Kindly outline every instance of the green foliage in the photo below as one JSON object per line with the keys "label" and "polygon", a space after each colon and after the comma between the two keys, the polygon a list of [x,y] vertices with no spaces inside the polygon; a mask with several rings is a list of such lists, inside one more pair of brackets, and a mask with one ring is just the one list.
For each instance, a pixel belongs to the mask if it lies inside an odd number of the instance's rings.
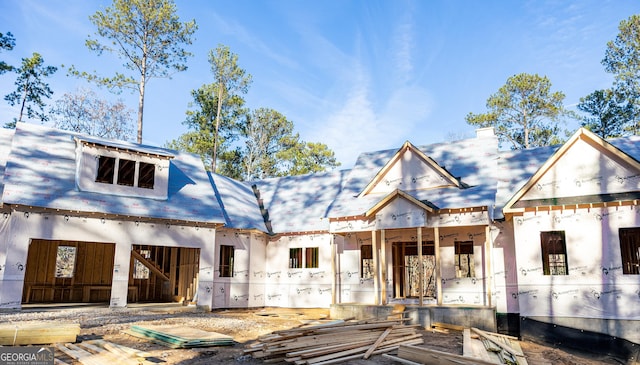
{"label": "green foliage", "polygon": [[142,141],[142,125],[146,82],[152,78],[169,77],[172,73],[186,70],[186,60],[191,54],[182,47],[193,43],[191,38],[197,27],[194,20],[183,23],[179,21],[175,4],[170,0],[114,0],[112,6],[93,14],[90,19],[97,29],[96,34],[100,39],[89,38],[85,45],[100,56],[104,51],[115,54],[125,61],[123,66],[134,75],[116,74],[112,77],[100,76],[96,73],[80,71],[72,66],[69,70],[69,74],[85,78],[87,80],[117,91],[123,88],[131,88],[137,91],[139,95],[138,118],[138,143]]}
{"label": "green foliage", "polygon": [[44,98],[50,98],[53,93],[48,84],[44,82],[44,78],[53,75],[58,69],[53,66],[44,66],[44,60],[41,55],[34,52],[31,58],[23,58],[21,66],[15,70],[18,75],[15,83],[16,87],[15,91],[5,96],[5,99],[11,106],[20,105],[20,111],[16,122],[21,122],[26,109],[27,118],[37,118],[44,122],[48,120],[48,117],[44,110],[45,105]]}
{"label": "green foliage", "polygon": [[[205,165],[208,170],[213,171],[215,167],[214,158],[219,158],[217,154],[223,154],[231,148],[231,144],[238,139],[240,119],[248,112],[244,108],[244,99],[237,95],[232,95],[219,104],[217,91],[219,86],[214,83],[203,85],[196,90],[192,90],[191,94],[193,99],[189,105],[190,109],[186,113],[187,117],[183,123],[199,137],[197,139],[192,136],[184,141],[190,144],[189,150],[202,156]],[[221,120],[225,122],[219,125],[216,120]]]}
{"label": "green foliage", "polygon": [[523,149],[548,145],[561,141],[558,136],[560,131],[559,118],[570,114],[563,107],[564,94],[560,92],[551,92],[551,84],[548,78],[530,74],[522,73],[508,78],[506,84],[488,98],[486,104],[488,112],[481,114],[469,113],[465,118],[467,123],[479,127],[494,127],[500,142],[507,142],[511,144],[512,149]]}
{"label": "green foliage", "polygon": [[[15,45],[15,39],[10,31],[5,34],[0,33],[0,50],[5,50],[9,51],[13,49]],[[3,61],[0,61],[0,75],[8,71],[12,71],[14,66],[9,65]]]}
{"label": "green foliage", "polygon": [[333,151],[329,149],[327,145],[321,143],[307,142],[301,141],[293,147],[282,152],[279,156],[287,167],[284,171],[279,173],[279,176],[299,175],[324,171],[338,167],[340,163],[336,161],[335,156]]}
{"label": "green foliage", "polygon": [[87,89],[79,89],[74,93],[66,93],[57,101],[51,111],[51,116],[57,128],[91,135],[103,138],[126,140],[133,140],[135,136],[132,115],[132,110],[127,108],[125,104],[120,100],[113,103],[103,99],[100,99],[94,91]]}
{"label": "green foliage", "polygon": [[214,78],[214,83],[203,85],[191,93],[193,100],[190,104],[185,123],[191,131],[168,143],[168,147],[193,153],[200,155],[207,170],[240,180],[249,180],[321,171],[327,168],[339,166],[332,151],[322,144],[301,142],[298,134],[293,134],[294,126],[284,115],[272,109],[260,108],[251,112],[244,108],[244,99],[238,95],[246,93],[251,82],[251,76],[238,66],[238,56],[234,54],[225,46],[221,45],[209,52],[209,60]]}
{"label": "green foliage", "polygon": [[241,129],[241,135],[245,141],[245,147],[242,152],[243,180],[263,179],[267,177],[276,176],[279,168],[278,163],[278,154],[291,146],[290,140],[299,138],[298,136],[292,137],[294,127],[292,122],[288,120],[285,116],[274,110],[265,108],[261,108],[251,112],[247,117]]}
{"label": "green foliage", "polygon": [[614,41],[608,41],[605,53],[605,57],[602,61],[606,71],[615,75],[616,85],[626,92],[630,95],[636,95],[640,94],[640,15],[632,15],[626,20],[621,21],[619,25],[619,32]]}
{"label": "green foliage", "polygon": [[247,74],[245,70],[239,67],[238,62],[238,56],[230,51],[229,46],[219,45],[216,49],[209,52],[209,61],[214,78],[211,97],[215,100],[216,109],[215,116],[215,122],[213,132],[213,151],[211,171],[215,172],[219,152],[224,150],[224,136],[220,134],[220,129],[225,128],[234,129],[232,123],[235,123],[235,118],[230,119],[223,119],[223,109],[227,108],[237,102],[239,93],[246,94],[252,81],[251,75]]}
{"label": "green foliage", "polygon": [[625,126],[628,122],[630,118],[631,110],[630,104],[623,101],[621,96],[616,94],[613,90],[597,90],[585,97],[581,98],[577,108],[583,112],[588,113],[588,115],[582,117],[582,126],[590,130],[603,138],[619,137],[625,134]]}
{"label": "green foliage", "polygon": [[632,15],[626,20],[621,21],[619,25],[619,32],[614,41],[607,42],[607,48],[605,52],[605,56],[602,62],[606,71],[613,74],[615,78],[613,87],[618,100],[618,104],[622,105],[625,112],[629,113],[627,116],[632,124],[631,129],[637,134],[640,111],[640,106],[637,100],[640,95],[640,15]]}

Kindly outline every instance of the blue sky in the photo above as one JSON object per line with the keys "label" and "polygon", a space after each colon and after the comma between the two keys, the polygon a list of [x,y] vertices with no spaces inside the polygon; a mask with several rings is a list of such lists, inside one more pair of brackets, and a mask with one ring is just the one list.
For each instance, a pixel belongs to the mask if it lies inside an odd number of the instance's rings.
{"label": "blue sky", "polygon": [[[188,71],[173,75],[172,79],[151,79],[147,89],[143,138],[146,144],[161,145],[187,131],[183,123],[190,98],[190,91],[212,81],[207,55],[220,44],[227,45],[239,58],[239,65],[252,75],[253,82],[246,98],[248,108],[268,107],[281,112],[294,123],[304,141],[326,143],[345,169],[351,167],[360,152],[400,147],[407,140],[418,145],[474,136],[474,129],[463,120],[467,113],[484,113],[486,99],[505,83],[508,77],[523,72],[548,76],[555,91],[566,93],[565,105],[573,109],[580,99],[595,90],[610,87],[612,79],[601,64],[607,41],[615,39],[620,21],[640,12],[640,3],[636,0],[534,1],[418,0],[319,0],[315,1],[297,0],[176,0],[179,15],[183,21],[195,19],[199,27],[194,44],[188,49],[195,54],[188,62]],[[98,56],[84,47],[84,40],[96,30],[87,18],[112,2],[77,0],[0,0],[0,33],[12,32],[16,39],[15,50],[0,53],[0,59],[14,65],[37,51],[43,56],[47,65],[73,65],[82,70],[96,70],[107,75],[123,70],[119,59],[109,55]],[[67,76],[61,67],[56,75],[48,80],[54,92],[50,105],[65,93],[75,91],[84,82]],[[13,91],[14,74],[5,74],[0,77],[0,96]],[[1,123],[17,117],[17,110],[0,99]],[[137,98],[125,91],[121,96],[133,110],[137,110]],[[107,91],[98,89],[107,98],[114,98]],[[578,124],[566,126],[573,131]]]}

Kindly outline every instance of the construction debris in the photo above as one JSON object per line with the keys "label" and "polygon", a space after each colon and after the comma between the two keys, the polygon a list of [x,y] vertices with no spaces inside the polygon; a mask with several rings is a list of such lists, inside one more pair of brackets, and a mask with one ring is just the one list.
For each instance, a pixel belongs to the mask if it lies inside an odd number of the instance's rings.
{"label": "construction debris", "polygon": [[[117,364],[128,365],[153,364],[158,362],[158,359],[152,357],[150,353],[131,348],[102,340],[90,340],[74,344],[70,343],[62,344],[56,344],[55,349],[68,357],[85,365],[110,365]],[[57,364],[67,364],[56,355]]]}
{"label": "construction debris", "polygon": [[13,324],[0,324],[0,345],[5,346],[30,345],[36,345],[69,342],[76,342],[76,339],[80,332],[80,325],[77,323],[62,323],[40,322],[22,322]]}
{"label": "construction debris", "polygon": [[500,334],[487,332],[476,328],[463,328],[463,356],[405,344],[400,345],[396,356],[385,354],[384,356],[400,363],[414,365],[428,364],[433,365],[493,365],[497,364],[518,365],[527,365],[526,359],[518,342],[517,338]]}
{"label": "construction debris", "polygon": [[466,356],[477,358],[497,364],[522,365],[528,364],[517,338],[500,334],[483,331],[476,328],[472,328],[463,330],[463,354]]}
{"label": "construction debris", "polygon": [[232,337],[215,332],[206,331],[194,328],[190,328],[182,326],[141,326],[133,325],[126,333],[135,337],[147,339],[159,344],[172,348],[186,348],[233,345],[235,342]]}
{"label": "construction debris", "polygon": [[341,363],[345,361],[362,358],[366,359],[375,354],[380,354],[396,350],[402,344],[423,344],[422,335],[417,332],[418,325],[402,325],[403,319],[396,320],[384,320],[336,322],[318,325],[301,327],[288,330],[277,331],[258,338],[257,342],[247,345],[244,352],[267,363],[280,362],[284,361],[298,365],[309,364],[324,365]]}

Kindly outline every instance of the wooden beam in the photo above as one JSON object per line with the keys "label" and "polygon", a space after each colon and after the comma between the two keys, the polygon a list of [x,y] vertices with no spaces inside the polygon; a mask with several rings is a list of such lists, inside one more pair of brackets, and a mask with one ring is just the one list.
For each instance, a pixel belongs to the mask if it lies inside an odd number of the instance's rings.
{"label": "wooden beam", "polygon": [[392,330],[391,326],[385,330],[371,347],[366,351],[363,357],[364,359],[368,359],[375,350],[382,342]]}
{"label": "wooden beam", "polygon": [[337,276],[337,265],[336,261],[337,257],[337,251],[336,244],[335,235],[331,235],[331,271],[332,275],[331,288],[331,301],[332,305],[336,305],[336,299],[337,279],[336,274]]}
{"label": "wooden beam", "polygon": [[380,256],[381,260],[381,304],[386,306],[387,302],[386,296],[387,284],[387,274],[386,251],[386,246],[385,231],[383,228],[381,231],[381,237],[380,241],[381,247]]}
{"label": "wooden beam", "polygon": [[139,253],[137,251],[133,250],[132,250],[132,256],[139,261],[146,267],[155,274],[161,278],[167,281],[170,281],[170,278],[163,272],[158,269],[153,263],[149,261]]}
{"label": "wooden beam", "polygon": [[380,277],[378,252],[377,247],[377,242],[376,237],[377,235],[376,230],[371,231],[372,237],[372,243],[373,263],[375,275],[374,276],[374,304],[378,306],[380,302],[379,299],[379,283]]}
{"label": "wooden beam", "polygon": [[436,293],[437,305],[443,305],[442,290],[441,265],[440,244],[439,231],[439,227],[434,227],[434,252],[435,256],[436,286]]}
{"label": "wooden beam", "polygon": [[423,256],[422,245],[422,227],[417,227],[417,243],[418,255],[419,289],[419,306],[422,307],[424,303],[424,274]]}
{"label": "wooden beam", "polygon": [[493,273],[492,268],[492,247],[493,243],[491,237],[491,230],[489,226],[485,226],[485,257],[486,255],[485,264],[485,273],[484,273],[486,289],[486,301],[488,306],[491,307],[492,305],[492,277]]}

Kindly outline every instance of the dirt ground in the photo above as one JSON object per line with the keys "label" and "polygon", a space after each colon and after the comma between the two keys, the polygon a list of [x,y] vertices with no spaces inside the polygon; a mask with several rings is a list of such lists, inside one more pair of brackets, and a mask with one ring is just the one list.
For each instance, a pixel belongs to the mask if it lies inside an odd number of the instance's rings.
{"label": "dirt ground", "polygon": [[[255,359],[243,352],[245,346],[255,340],[259,336],[278,330],[296,327],[305,324],[329,319],[328,309],[288,309],[278,308],[204,311],[191,307],[172,305],[164,306],[141,306],[133,308],[111,309],[103,307],[35,308],[0,314],[0,323],[12,323],[24,321],[71,322],[80,323],[81,331],[80,340],[101,339],[151,353],[153,357],[153,362],[163,365],[175,364],[188,365],[218,364],[222,365],[241,364],[251,365],[264,364],[261,360]],[[232,336],[236,343],[232,346],[222,346],[187,349],[173,349],[122,333],[133,325],[160,325],[170,324],[210,331]],[[529,364],[573,364],[577,365],[620,364],[614,360],[601,356],[551,347],[524,341],[520,343]],[[420,329],[424,339],[424,347],[456,354],[462,354],[462,333],[454,330],[444,333],[427,329]],[[353,360],[344,363],[349,365],[399,364],[394,361],[378,355],[366,360]],[[75,363],[71,360],[60,355],[60,358],[70,363]]]}

